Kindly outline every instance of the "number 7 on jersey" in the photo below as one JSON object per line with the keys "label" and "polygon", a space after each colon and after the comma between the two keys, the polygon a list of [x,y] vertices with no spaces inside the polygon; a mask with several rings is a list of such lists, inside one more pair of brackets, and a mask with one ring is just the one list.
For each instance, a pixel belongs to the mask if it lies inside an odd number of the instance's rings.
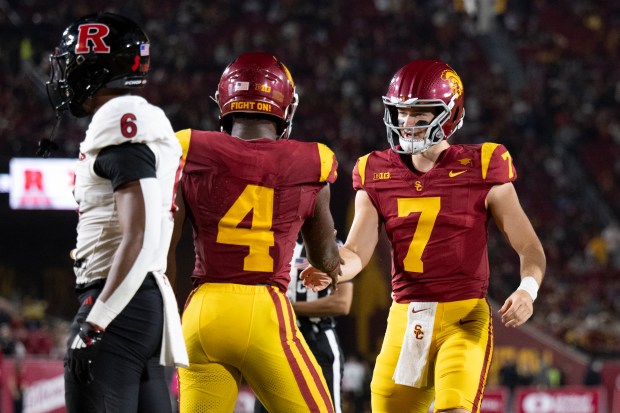
{"label": "number 7 on jersey", "polygon": [[440,197],[429,197],[427,198],[397,198],[398,212],[398,217],[405,217],[412,213],[420,212],[417,226],[407,253],[403,261],[404,269],[409,272],[423,273],[423,262],[421,258],[424,250],[429,240],[437,217],[441,208]]}

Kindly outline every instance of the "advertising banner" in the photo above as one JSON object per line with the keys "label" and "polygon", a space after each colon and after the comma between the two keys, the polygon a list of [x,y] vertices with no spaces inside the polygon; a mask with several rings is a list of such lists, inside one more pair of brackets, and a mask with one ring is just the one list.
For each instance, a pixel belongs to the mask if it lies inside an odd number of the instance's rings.
{"label": "advertising banner", "polygon": [[27,359],[20,361],[12,359],[4,359],[1,373],[2,393],[1,413],[13,413],[13,398],[11,394],[11,387],[20,388],[22,392],[23,404],[23,413],[60,413],[65,412],[64,389],[64,372],[62,360],[49,360]]}
{"label": "advertising banner", "polygon": [[591,387],[572,386],[543,390],[532,388],[522,388],[517,390],[515,400],[515,408],[512,410],[516,413],[607,413],[605,391],[603,387]]}

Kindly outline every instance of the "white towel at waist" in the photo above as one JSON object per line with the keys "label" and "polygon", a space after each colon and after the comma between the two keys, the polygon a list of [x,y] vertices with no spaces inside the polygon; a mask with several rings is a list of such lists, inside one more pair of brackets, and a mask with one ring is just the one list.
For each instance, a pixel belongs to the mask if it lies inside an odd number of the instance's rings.
{"label": "white towel at waist", "polygon": [[393,376],[393,380],[398,384],[421,388],[426,386],[427,382],[429,359],[429,350],[433,335],[434,323],[437,306],[437,302],[411,302],[408,307],[408,320],[399,358]]}
{"label": "white towel at waist", "polygon": [[176,297],[167,277],[163,273],[152,273],[162,294],[164,306],[164,321],[161,350],[160,364],[165,366],[188,367],[189,363],[188,356],[183,335]]}

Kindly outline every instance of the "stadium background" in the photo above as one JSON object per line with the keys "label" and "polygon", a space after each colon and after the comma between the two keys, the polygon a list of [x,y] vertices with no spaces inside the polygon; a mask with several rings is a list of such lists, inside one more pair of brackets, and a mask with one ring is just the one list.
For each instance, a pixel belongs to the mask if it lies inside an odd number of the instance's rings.
{"label": "stadium background", "polygon": [[[548,272],[524,338],[510,336],[497,346],[489,384],[501,384],[500,369],[515,357],[520,385],[552,386],[548,368],[561,370],[564,384],[582,384],[592,360],[603,362],[602,379],[611,412],[620,348],[620,195],[617,191],[620,174],[620,5],[616,1],[490,0],[471,1],[447,0],[311,0],[115,1],[0,0],[0,173],[7,174],[10,158],[34,156],[38,140],[49,135],[55,120],[45,94],[49,56],[65,26],[79,16],[99,10],[116,11],[139,21],[151,38],[151,83],[140,93],[165,110],[175,128],[217,129],[217,107],[211,99],[224,66],[239,53],[259,49],[278,55],[290,68],[301,99],[291,138],[323,141],[335,151],[340,163],[339,178],[332,190],[332,209],[340,236],[345,238],[352,214],[351,170],[358,157],[372,150],[387,148],[381,99],[391,75],[407,61],[417,58],[440,58],[454,67],[465,83],[465,126],[452,138],[453,143],[493,141],[505,144],[513,156],[519,176],[515,186],[547,252]],[[72,288],[74,278],[68,252],[74,246],[76,214],[72,211],[12,210],[5,192],[0,197],[0,341],[6,360],[21,355],[54,359],[62,357],[67,320],[76,308]],[[389,249],[383,239],[371,264],[356,280],[352,315],[340,319],[339,331],[346,352],[360,355],[370,368],[379,348],[389,303]],[[492,269],[489,298],[500,304],[518,284],[518,260],[492,225],[490,252]],[[65,118],[60,125],[56,157],[74,157],[88,121]],[[187,295],[193,258],[188,230],[179,249],[178,297],[181,304]]]}

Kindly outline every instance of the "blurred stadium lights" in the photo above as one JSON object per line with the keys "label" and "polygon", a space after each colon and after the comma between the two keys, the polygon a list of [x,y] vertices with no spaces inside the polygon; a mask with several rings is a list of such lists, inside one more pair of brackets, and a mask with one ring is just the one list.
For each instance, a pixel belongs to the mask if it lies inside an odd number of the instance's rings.
{"label": "blurred stadium lights", "polygon": [[6,193],[10,191],[11,180],[10,175],[11,174],[0,174],[0,193]]}

